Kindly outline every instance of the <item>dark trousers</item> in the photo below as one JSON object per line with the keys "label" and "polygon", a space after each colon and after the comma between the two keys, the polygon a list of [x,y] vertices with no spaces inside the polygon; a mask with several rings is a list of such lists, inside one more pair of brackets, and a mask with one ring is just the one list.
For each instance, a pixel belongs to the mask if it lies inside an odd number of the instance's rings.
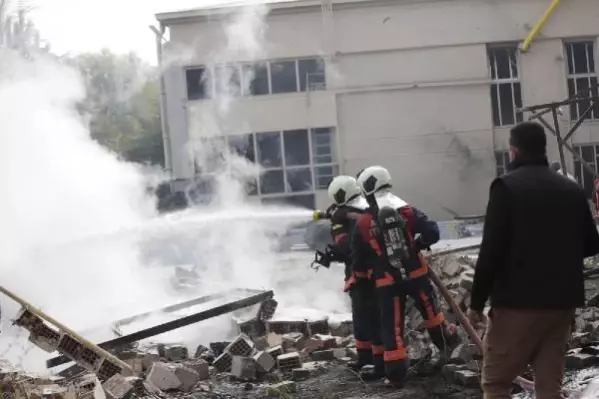
{"label": "dark trousers", "polygon": [[363,284],[357,283],[350,291],[354,335],[356,342],[356,347],[358,354],[358,364],[361,365],[371,364],[375,366],[375,373],[384,374],[384,368],[383,357],[384,349],[381,336],[378,303],[375,289],[373,283],[366,280]]}
{"label": "dark trousers", "polygon": [[573,320],[575,313],[575,309],[563,310],[533,310],[496,308],[491,311],[488,328],[484,338],[483,356],[482,386],[485,399],[507,399],[511,398],[512,381],[523,371],[528,364],[532,365],[535,377],[535,395],[537,399],[560,399],[564,367],[564,360]]}
{"label": "dark trousers", "polygon": [[425,277],[421,277],[416,279],[403,282],[402,285],[404,293],[412,298],[417,309],[425,321],[425,325],[433,343],[442,351],[448,346],[449,335],[445,327],[445,319],[437,295],[429,278]]}

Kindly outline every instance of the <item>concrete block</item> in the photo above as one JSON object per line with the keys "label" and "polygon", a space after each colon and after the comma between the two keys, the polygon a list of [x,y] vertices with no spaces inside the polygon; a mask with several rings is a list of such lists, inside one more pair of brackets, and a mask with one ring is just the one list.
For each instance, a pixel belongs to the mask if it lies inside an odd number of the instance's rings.
{"label": "concrete block", "polygon": [[303,368],[297,368],[292,370],[292,379],[295,381],[299,381],[307,379],[310,377],[310,370]]}
{"label": "concrete block", "polygon": [[284,351],[288,351],[289,348],[293,347],[299,350],[303,348],[302,344],[304,340],[304,334],[297,332],[293,332],[291,333],[287,333],[282,336],[282,346]]}
{"label": "concrete block", "polygon": [[272,385],[267,388],[267,395],[274,397],[282,397],[286,398],[290,395],[296,393],[297,391],[296,383],[292,381],[285,381]]}
{"label": "concrete block", "polygon": [[267,330],[269,333],[273,332],[277,334],[281,335],[292,332],[300,332],[306,335],[307,331],[307,325],[306,321],[289,321],[277,320],[275,321],[271,320],[266,322]]}
{"label": "concrete block", "polygon": [[268,352],[264,351],[259,351],[253,356],[254,362],[255,360],[257,370],[261,372],[269,372],[275,367],[276,363],[275,359]]}
{"label": "concrete block", "polygon": [[171,345],[164,345],[164,355],[163,357],[170,361],[179,361],[188,359],[188,350],[185,346],[177,344]]}
{"label": "concrete block", "polygon": [[253,358],[249,357],[234,356],[232,361],[231,374],[240,380],[249,381],[256,379],[256,363]]}
{"label": "concrete block", "polygon": [[262,321],[267,321],[271,319],[274,315],[278,306],[278,302],[272,298],[266,300],[261,303],[257,314],[257,318]]}
{"label": "concrete block", "polygon": [[464,272],[460,275],[460,279],[459,286],[469,291],[471,291],[473,286],[473,275],[469,274],[469,272]]}
{"label": "concrete block", "polygon": [[332,349],[326,349],[328,350],[324,350],[312,352],[311,356],[314,361],[330,361],[335,359],[334,352]]}
{"label": "concrete block", "polygon": [[225,349],[224,352],[226,352],[233,356],[237,356],[246,357],[251,355],[255,347],[253,342],[246,334],[241,334],[233,340]]}
{"label": "concrete block", "polygon": [[157,388],[162,391],[166,391],[170,390],[179,389],[182,384],[175,374],[174,366],[173,368],[168,364],[161,362],[154,363],[147,376],[146,379],[149,383]]}
{"label": "concrete block", "polygon": [[226,347],[230,345],[230,342],[227,342],[223,341],[221,342],[213,342],[209,344],[210,348],[216,357],[220,356],[225,350]]}
{"label": "concrete block", "polygon": [[321,349],[323,344],[321,340],[317,338],[313,337],[311,337],[304,342],[303,347],[303,351],[304,350],[308,353]]}
{"label": "concrete block", "polygon": [[181,364],[171,365],[174,366],[174,371],[175,375],[181,383],[179,390],[186,392],[190,392],[193,388],[200,380],[199,373],[192,369]]}
{"label": "concrete block", "polygon": [[336,349],[332,349],[334,358],[338,359],[338,360],[347,356],[347,349],[345,348],[334,348]]}
{"label": "concrete block", "polygon": [[293,352],[294,353],[289,353],[281,355],[277,357],[277,364],[278,368],[282,371],[287,371],[291,370],[295,368],[301,368],[302,364],[302,361],[299,353]]}
{"label": "concrete block", "polygon": [[192,359],[194,360],[189,360],[183,363],[184,366],[189,368],[195,371],[198,375],[199,380],[204,380],[209,378],[209,363],[202,359]]}
{"label": "concrete block", "polygon": [[283,339],[282,335],[275,333],[270,332],[267,336],[268,347],[274,347],[282,344]]}
{"label": "concrete block", "polygon": [[272,347],[267,350],[267,354],[268,352],[273,358],[277,358],[279,356],[285,354],[281,345],[277,345],[277,346]]}
{"label": "concrete block", "polygon": [[231,369],[232,361],[232,355],[226,352],[224,352],[213,361],[212,366],[217,370],[220,372],[226,372],[230,370]]}
{"label": "concrete block", "polygon": [[134,385],[130,382],[126,380],[127,379],[118,373],[110,378],[102,384],[107,399],[123,399],[130,395],[134,389]]}
{"label": "concrete block", "polygon": [[258,337],[264,335],[266,331],[266,327],[263,321],[256,318],[247,321],[239,322],[237,325],[240,332],[241,333],[246,335],[253,339]]}
{"label": "concrete block", "polygon": [[462,266],[458,261],[458,260],[452,257],[451,256],[443,266],[442,271],[444,276],[450,278],[456,277],[456,276],[460,274],[462,270]]}
{"label": "concrete block", "polygon": [[322,343],[321,349],[331,349],[337,347],[337,341],[335,337],[331,335],[316,334],[315,336],[314,334],[314,338],[319,339]]}

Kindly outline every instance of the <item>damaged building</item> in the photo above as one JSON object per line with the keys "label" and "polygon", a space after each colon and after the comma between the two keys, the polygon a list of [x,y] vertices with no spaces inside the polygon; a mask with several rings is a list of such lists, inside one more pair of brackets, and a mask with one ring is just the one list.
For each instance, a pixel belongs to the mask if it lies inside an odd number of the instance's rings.
{"label": "damaged building", "polygon": [[[547,0],[509,0],[497,2],[482,0],[426,1],[338,0],[268,2],[268,16],[245,8],[219,6],[157,14],[157,18],[169,41],[164,47],[165,72],[164,79],[167,132],[165,139],[168,165],[180,188],[197,179],[202,187],[210,177],[210,168],[198,167],[197,142],[223,141],[266,169],[248,191],[262,202],[285,201],[314,209],[327,207],[326,184],[338,173],[353,174],[370,164],[382,164],[390,170],[398,191],[408,202],[417,203],[436,219],[483,213],[490,179],[506,170],[508,130],[516,123],[530,117],[518,108],[560,100],[597,85],[597,47],[599,8],[595,0],[572,0],[554,7],[537,35],[530,35],[551,2]],[[599,139],[599,108],[594,109],[570,143],[595,169]],[[205,138],[206,115],[218,111],[218,99],[224,95],[232,97],[226,123],[220,123],[224,137]],[[589,103],[561,107],[558,124],[567,131]],[[592,175],[567,154],[569,169],[591,194]],[[242,34],[249,39],[250,52],[228,47],[228,35]],[[550,157],[558,159],[556,144],[551,142]],[[239,30],[224,28],[238,23]],[[230,15],[239,10],[245,18]]]}

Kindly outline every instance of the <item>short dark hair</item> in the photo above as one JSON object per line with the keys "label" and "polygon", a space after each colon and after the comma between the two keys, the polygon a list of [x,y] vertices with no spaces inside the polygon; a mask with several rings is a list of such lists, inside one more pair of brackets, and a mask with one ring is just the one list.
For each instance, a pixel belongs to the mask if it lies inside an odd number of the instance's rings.
{"label": "short dark hair", "polygon": [[533,122],[522,122],[511,129],[510,134],[509,144],[518,150],[519,153],[524,156],[542,156],[546,155],[546,147],[547,141],[544,128],[540,124]]}

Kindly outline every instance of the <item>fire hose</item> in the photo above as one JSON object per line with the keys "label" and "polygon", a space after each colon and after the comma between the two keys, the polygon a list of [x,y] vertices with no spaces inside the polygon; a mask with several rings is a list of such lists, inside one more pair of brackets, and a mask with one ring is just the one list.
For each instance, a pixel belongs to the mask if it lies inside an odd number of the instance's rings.
{"label": "fire hose", "polygon": [[[450,306],[452,310],[457,317],[460,323],[467,333],[474,344],[479,348],[482,354],[483,348],[483,342],[466,316],[462,311],[436,273],[429,267],[429,276],[433,283],[434,283],[445,300]],[[432,255],[431,257],[436,257],[443,256],[458,252],[474,249],[478,249],[481,245],[473,245],[471,246],[452,249],[438,252]],[[534,382],[518,376],[514,382],[527,391],[534,391]]]}

